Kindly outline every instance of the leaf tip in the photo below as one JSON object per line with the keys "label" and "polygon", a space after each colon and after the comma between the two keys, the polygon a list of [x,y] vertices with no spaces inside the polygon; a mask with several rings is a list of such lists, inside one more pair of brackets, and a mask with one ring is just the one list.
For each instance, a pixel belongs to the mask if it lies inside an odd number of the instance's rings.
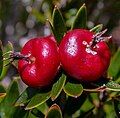
{"label": "leaf tip", "polygon": [[53,102],[56,98],[51,97],[51,99]]}
{"label": "leaf tip", "polygon": [[58,6],[56,5],[55,4],[54,9],[58,9]]}
{"label": "leaf tip", "polygon": [[86,6],[86,4],[84,2],[82,6]]}

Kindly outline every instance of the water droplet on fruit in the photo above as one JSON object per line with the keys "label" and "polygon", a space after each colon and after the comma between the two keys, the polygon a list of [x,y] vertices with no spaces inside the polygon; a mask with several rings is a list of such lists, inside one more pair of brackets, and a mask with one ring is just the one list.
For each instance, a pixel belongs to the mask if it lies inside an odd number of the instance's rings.
{"label": "water droplet on fruit", "polygon": [[71,37],[69,40],[68,44],[67,45],[67,51],[70,55],[75,56],[77,51],[77,46],[76,37]]}

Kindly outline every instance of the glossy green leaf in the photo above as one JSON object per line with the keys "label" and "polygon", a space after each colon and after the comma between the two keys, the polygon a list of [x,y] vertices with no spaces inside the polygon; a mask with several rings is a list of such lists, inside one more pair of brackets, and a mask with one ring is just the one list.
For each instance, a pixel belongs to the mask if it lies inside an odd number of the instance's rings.
{"label": "glossy green leaf", "polygon": [[3,63],[2,59],[3,61],[3,55],[2,57],[3,53],[3,49],[2,51],[3,46],[2,48],[2,43],[0,39],[0,75],[1,75],[3,68]]}
{"label": "glossy green leaf", "polygon": [[50,108],[48,112],[45,117],[46,118],[62,118],[62,113],[60,108],[57,104],[53,104]]}
{"label": "glossy green leaf", "polygon": [[13,118],[30,118],[28,116],[29,112],[24,109],[25,108],[19,107],[15,107],[17,108],[12,117]]}
{"label": "glossy green leaf", "polygon": [[53,101],[58,97],[62,90],[64,86],[66,80],[66,76],[63,74],[55,84],[53,85],[51,93],[51,97],[52,101]]}
{"label": "glossy green leaf", "polygon": [[[22,118],[38,118],[38,117],[37,117],[30,111],[26,111],[26,113],[24,117]],[[19,116],[15,117],[15,118],[19,118],[17,117]],[[39,118],[43,118],[44,117],[40,117]],[[21,118],[23,117],[19,117]]]}
{"label": "glossy green leaf", "polygon": [[27,86],[26,90],[21,93],[21,95],[20,95],[15,103],[15,106],[19,106],[23,105],[23,104],[28,102],[36,93],[38,93],[39,90],[34,88],[28,87]]}
{"label": "glossy green leaf", "polygon": [[83,90],[83,88],[81,84],[76,84],[68,82],[67,82],[65,86],[64,87],[64,92],[69,96],[77,98],[78,97],[82,94]]}
{"label": "glossy green leaf", "polygon": [[84,28],[86,27],[87,19],[87,12],[85,4],[83,4],[80,8],[77,13],[74,21],[72,27],[71,25],[71,29]]}
{"label": "glossy green leaf", "polygon": [[47,93],[39,93],[32,97],[32,98],[26,107],[26,111],[27,110],[37,107],[47,101],[50,97],[51,93],[49,92],[45,92]]}
{"label": "glossy green leaf", "polygon": [[46,102],[37,107],[37,109],[43,113],[45,115],[47,112],[49,108]]}
{"label": "glossy green leaf", "polygon": [[36,108],[35,108],[31,110],[31,113],[35,116],[39,118],[44,118],[44,114]]}
{"label": "glossy green leaf", "polygon": [[107,89],[106,87],[107,90],[116,91],[120,91],[120,85],[117,83],[113,81],[111,81],[106,84]]}
{"label": "glossy green leaf", "polygon": [[8,117],[11,118],[16,110],[16,106],[15,108],[14,103],[15,101],[19,95],[18,85],[16,80],[14,80],[10,86],[7,91],[7,93],[5,97],[0,104],[0,111],[1,115],[0,113],[1,117],[8,118]]}
{"label": "glossy green leaf", "polygon": [[119,64],[120,58],[120,48],[119,48],[111,60],[110,65],[108,69],[108,74],[113,77],[116,78],[118,75],[120,71],[120,62]]}
{"label": "glossy green leaf", "polygon": [[103,27],[103,24],[100,24],[94,27],[89,31],[96,33],[97,33],[101,31]]}
{"label": "glossy green leaf", "polygon": [[67,30],[63,19],[62,15],[60,11],[57,7],[56,5],[53,12],[53,25],[54,33],[53,31],[55,38],[56,36],[56,38],[59,43],[66,32]]}
{"label": "glossy green leaf", "polygon": [[56,33],[50,20],[48,19],[47,18],[47,23],[48,23],[51,30],[54,35],[55,37],[56,35]]}
{"label": "glossy green leaf", "polygon": [[[6,53],[12,51],[13,53],[13,46],[9,41],[8,44],[3,48],[3,52],[4,58],[9,58],[9,56],[10,58],[9,53]],[[4,64],[3,68],[0,78],[1,81],[5,76],[9,67],[9,66],[8,62],[9,64],[10,60],[7,60],[3,61],[3,66]],[[8,64],[7,66],[4,65]],[[4,56],[4,54],[5,54],[5,55]]]}
{"label": "glossy green leaf", "polygon": [[116,99],[113,100],[115,112],[118,118],[120,117],[120,101]]}

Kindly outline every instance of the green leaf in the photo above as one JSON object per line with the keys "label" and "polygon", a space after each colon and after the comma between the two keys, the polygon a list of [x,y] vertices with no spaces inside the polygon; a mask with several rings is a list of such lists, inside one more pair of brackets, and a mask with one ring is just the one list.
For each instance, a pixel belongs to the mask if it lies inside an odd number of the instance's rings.
{"label": "green leaf", "polygon": [[83,90],[83,88],[81,84],[78,84],[67,82],[65,86],[64,87],[64,92],[69,96],[77,98],[78,97],[82,94]]}
{"label": "green leaf", "polygon": [[37,117],[40,118],[44,118],[44,114],[36,108],[35,108],[31,110],[31,113]]}
{"label": "green leaf", "polygon": [[6,92],[5,88],[1,85],[0,86],[0,93],[6,93]]}
{"label": "green leaf", "polygon": [[51,97],[52,101],[53,101],[58,97],[62,90],[64,86],[66,80],[66,76],[63,74],[55,84],[53,85],[51,93]]}
{"label": "green leaf", "polygon": [[1,115],[0,113],[1,117],[8,118],[8,117],[11,118],[16,110],[16,107],[14,107],[14,103],[17,98],[19,95],[18,85],[16,80],[13,80],[12,84],[10,85],[7,91],[7,93],[5,97],[0,104],[0,111]]}
{"label": "green leaf", "polygon": [[1,84],[0,87],[0,104],[1,102],[4,98],[6,96],[6,92],[3,86]]}
{"label": "green leaf", "polygon": [[120,91],[120,85],[117,83],[113,81],[111,81],[106,84],[107,89],[106,87],[107,90],[116,91]]}
{"label": "green leaf", "polygon": [[85,4],[83,4],[80,8],[77,13],[74,21],[71,27],[71,29],[84,28],[86,28],[87,16],[87,12]]}
{"label": "green leaf", "polygon": [[118,118],[120,117],[120,101],[116,99],[113,100],[115,112]]}
{"label": "green leaf", "polygon": [[31,101],[29,102],[25,109],[27,110],[37,107],[45,102],[50,98],[50,94],[52,93],[48,92],[46,93],[39,93],[32,97]]}
{"label": "green leaf", "polygon": [[103,27],[103,24],[100,24],[94,27],[89,31],[96,33],[97,33],[101,31]]}
{"label": "green leaf", "polygon": [[13,118],[28,118],[28,116],[29,112],[25,110],[25,109],[21,107],[17,107],[17,108],[12,117]]}
{"label": "green leaf", "polygon": [[47,18],[47,23],[48,23],[51,30],[54,35],[55,37],[56,35],[56,33],[50,20],[48,19]]}
{"label": "green leaf", "polygon": [[62,113],[60,108],[57,104],[53,104],[50,108],[48,112],[45,117],[46,118],[62,118]]}
{"label": "green leaf", "polygon": [[36,93],[38,93],[39,90],[34,88],[28,87],[27,86],[26,90],[21,93],[21,95],[20,95],[15,103],[15,106],[19,106],[23,105],[23,104],[28,102]]}
{"label": "green leaf", "polygon": [[[13,47],[12,43],[8,42],[8,44],[3,48],[3,52],[4,58],[9,58],[9,56],[10,58],[9,53],[6,53],[12,51],[13,53]],[[2,72],[0,78],[1,81],[5,76],[9,67],[9,65],[5,66],[3,66]],[[3,60],[3,65],[5,65],[9,63],[10,61],[9,60],[5,60],[4,62]],[[4,56],[4,54],[5,54],[5,55]]]}
{"label": "green leaf", "polygon": [[115,78],[117,78],[118,75],[120,71],[120,62],[119,64],[120,58],[120,48],[119,48],[111,60],[110,67],[109,65],[108,72],[109,76],[111,76]]}
{"label": "green leaf", "polygon": [[83,92],[84,93],[80,94],[82,95],[76,98],[72,97],[68,97],[68,99],[67,99],[65,104],[64,111],[68,116],[70,116],[76,112],[80,107],[81,109],[81,105],[82,107],[85,101],[86,101],[87,95],[87,94]]}
{"label": "green leaf", "polygon": [[44,103],[37,107],[37,109],[43,113],[45,115],[47,112],[49,108],[47,104],[45,103],[47,102]]}
{"label": "green leaf", "polygon": [[105,102],[104,106],[103,107],[104,110],[106,115],[106,118],[116,118],[116,113],[115,113],[113,101],[110,100],[110,101]]}
{"label": "green leaf", "polygon": [[3,55],[2,57],[3,53],[2,48],[2,43],[0,39],[0,75],[1,75],[3,68],[3,60],[2,62],[3,59]]}
{"label": "green leaf", "polygon": [[56,5],[53,12],[53,26],[54,32],[53,30],[54,36],[55,36],[57,41],[60,42],[67,30],[63,19],[62,15],[60,11],[57,7]]}

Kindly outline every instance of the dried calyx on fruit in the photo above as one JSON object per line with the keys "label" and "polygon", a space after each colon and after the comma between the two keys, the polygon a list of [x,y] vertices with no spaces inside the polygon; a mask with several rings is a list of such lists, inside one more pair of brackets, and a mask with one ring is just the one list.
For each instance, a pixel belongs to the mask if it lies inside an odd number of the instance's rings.
{"label": "dried calyx on fruit", "polygon": [[93,33],[88,30],[82,29],[75,29],[73,30],[68,32],[63,38],[60,44],[60,59],[64,70],[71,76],[78,80],[83,81],[93,81],[97,80],[104,74],[108,67],[110,62],[110,51],[105,41],[106,39],[110,39],[112,37],[102,37],[102,35],[108,30],[105,30],[96,34]]}
{"label": "dried calyx on fruit", "polygon": [[112,38],[112,36],[106,37],[101,36],[107,32],[107,29],[104,30],[93,35],[92,40],[87,46],[89,48],[93,47],[93,49],[95,45],[96,47],[96,44],[102,41],[108,42],[107,41]]}
{"label": "dried calyx on fruit", "polygon": [[4,54],[3,53],[3,57],[8,54],[9,54],[9,57],[7,58],[3,58],[3,61],[10,60],[10,62],[3,66],[6,66],[10,64],[12,64],[12,62],[14,62],[16,60],[23,60],[21,59],[28,61],[30,63],[34,61],[32,60],[34,59],[30,58],[30,55],[32,54],[24,55],[19,52],[15,52],[11,51],[8,52]]}

